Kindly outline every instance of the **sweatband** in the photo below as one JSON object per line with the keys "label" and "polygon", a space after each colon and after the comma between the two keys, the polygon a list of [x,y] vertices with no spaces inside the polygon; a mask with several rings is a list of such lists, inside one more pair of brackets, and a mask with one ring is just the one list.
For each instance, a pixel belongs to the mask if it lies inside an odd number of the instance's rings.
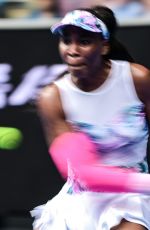
{"label": "sweatband", "polygon": [[91,141],[89,137],[84,134],[80,132],[66,132],[55,138],[55,139],[52,143],[49,149],[49,152],[53,160],[61,175],[65,178],[67,178],[68,174],[68,162],[74,169],[79,167],[79,165],[87,165],[92,164],[97,161],[96,151],[96,147],[95,146]]}

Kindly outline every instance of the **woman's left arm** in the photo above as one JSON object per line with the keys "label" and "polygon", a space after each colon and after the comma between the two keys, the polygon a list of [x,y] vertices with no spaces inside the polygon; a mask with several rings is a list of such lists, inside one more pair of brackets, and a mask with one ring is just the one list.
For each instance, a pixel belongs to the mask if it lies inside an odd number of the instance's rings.
{"label": "woman's left arm", "polygon": [[[144,104],[145,106],[145,110],[147,119],[149,126],[149,131],[150,129],[150,70],[142,65],[136,64],[132,63],[134,64],[131,64],[131,70],[135,86],[136,91],[139,98]],[[150,160],[150,150],[148,150],[147,154],[149,155],[148,158],[149,162]]]}
{"label": "woman's left arm", "polygon": [[150,70],[147,68],[139,64],[132,63],[131,66],[131,70],[135,86],[136,91],[139,98],[144,104],[145,106],[146,114],[149,124],[150,122]]}

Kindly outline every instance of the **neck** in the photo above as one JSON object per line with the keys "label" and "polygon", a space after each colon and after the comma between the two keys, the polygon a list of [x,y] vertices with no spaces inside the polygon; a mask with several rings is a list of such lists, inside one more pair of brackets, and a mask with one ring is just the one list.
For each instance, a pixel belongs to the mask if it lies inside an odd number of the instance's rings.
{"label": "neck", "polygon": [[109,61],[107,61],[102,64],[102,65],[98,70],[92,73],[92,74],[85,78],[80,77],[71,76],[71,78],[74,84],[80,89],[84,91],[89,92],[95,90],[101,86],[105,81],[108,77],[110,72],[111,66],[111,62]]}

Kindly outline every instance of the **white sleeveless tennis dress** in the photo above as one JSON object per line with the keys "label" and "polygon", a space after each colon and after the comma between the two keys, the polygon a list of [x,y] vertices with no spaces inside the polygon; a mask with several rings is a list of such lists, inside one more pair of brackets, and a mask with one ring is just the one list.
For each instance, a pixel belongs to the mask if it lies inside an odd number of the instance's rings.
{"label": "white sleeveless tennis dress", "polygon": [[[96,90],[89,92],[85,92],[77,88],[73,83],[69,74],[60,79],[55,82],[59,90],[63,107],[67,121],[71,123],[77,130],[81,130],[90,136],[90,137],[100,148],[100,157],[103,164],[129,168],[135,168],[142,172],[148,173],[148,167],[146,158],[146,154],[148,135],[148,127],[146,121],[143,104],[139,99],[136,93],[130,69],[130,64],[125,61],[115,61],[111,60],[111,71],[106,81]],[[31,213],[35,220],[33,224],[34,228],[40,230],[110,230],[113,226],[118,225],[123,218],[131,222],[138,223],[150,230],[150,195],[131,193],[111,193],[83,191],[70,175],[68,179],[59,194],[45,204],[35,208]]]}

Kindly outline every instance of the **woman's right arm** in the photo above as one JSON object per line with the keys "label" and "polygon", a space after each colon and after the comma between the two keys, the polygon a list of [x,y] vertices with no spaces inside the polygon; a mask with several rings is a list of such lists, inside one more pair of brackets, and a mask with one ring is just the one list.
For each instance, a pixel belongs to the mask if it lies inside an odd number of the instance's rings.
{"label": "woman's right arm", "polygon": [[72,131],[72,127],[68,124],[65,118],[65,115],[63,110],[59,93],[57,86],[53,84],[51,84],[42,89],[37,99],[37,103],[36,103],[39,115],[41,120],[45,135],[48,146],[50,146],[54,139],[58,136],[65,132]]}

